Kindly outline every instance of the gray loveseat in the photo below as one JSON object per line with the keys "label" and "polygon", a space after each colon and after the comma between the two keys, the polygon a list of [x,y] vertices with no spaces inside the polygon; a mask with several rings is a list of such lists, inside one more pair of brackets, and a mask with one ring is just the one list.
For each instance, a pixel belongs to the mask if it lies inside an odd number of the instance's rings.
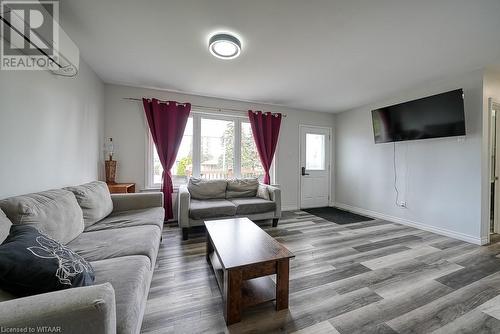
{"label": "gray loveseat", "polygon": [[189,228],[195,226],[202,226],[206,220],[211,220],[236,217],[247,217],[252,220],[272,220],[275,228],[281,215],[281,193],[279,188],[273,186],[262,184],[256,179],[210,180],[191,178],[187,185],[180,186],[178,196],[178,217],[179,225],[182,229],[184,241],[188,239]]}
{"label": "gray loveseat", "polygon": [[105,182],[93,182],[85,185],[36,193],[0,200],[0,243],[7,237],[11,224],[34,224],[39,230],[77,252],[91,263],[95,271],[96,280],[93,286],[74,288],[20,298],[16,298],[5,291],[0,290],[0,327],[5,328],[36,328],[42,326],[54,326],[64,333],[88,334],[139,333],[141,326],[150,285],[160,243],[164,220],[163,198],[161,193],[123,194],[110,195]]}

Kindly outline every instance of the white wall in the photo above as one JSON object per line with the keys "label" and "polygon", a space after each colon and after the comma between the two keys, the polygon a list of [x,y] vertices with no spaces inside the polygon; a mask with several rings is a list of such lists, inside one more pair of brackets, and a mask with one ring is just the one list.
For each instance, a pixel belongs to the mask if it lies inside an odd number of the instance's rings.
{"label": "white wall", "polygon": [[145,169],[146,127],[142,103],[124,100],[125,97],[155,97],[160,99],[177,101],[220,108],[250,109],[286,113],[287,117],[283,119],[280,133],[280,137],[277,151],[276,182],[282,187],[282,204],[285,209],[294,209],[298,207],[299,197],[298,193],[299,183],[299,124],[333,127],[334,116],[330,114],[297,110],[283,107],[264,105],[177,93],[156,90],[114,85],[105,85],[105,137],[112,137],[116,147],[116,158],[118,165],[117,180],[121,182],[137,182],[137,189],[145,189]]}
{"label": "white wall", "polygon": [[[336,115],[335,121],[336,135],[336,201],[339,206],[363,213],[414,225],[424,229],[453,236],[465,240],[478,243],[485,237],[481,230],[482,127],[483,99],[483,71],[476,71],[451,78],[430,82],[410,90],[398,93],[392,98]],[[371,120],[371,110],[377,108],[447,91],[463,87],[465,96],[466,130],[467,135],[463,138],[444,138],[396,143],[397,157],[398,187],[400,191],[400,200],[407,201],[407,208],[400,208],[395,205],[393,162],[393,143],[374,144],[373,132]]]}
{"label": "white wall", "polygon": [[66,78],[54,75],[46,71],[0,71],[0,198],[81,183],[97,179],[101,170],[104,110],[104,85],[85,62],[80,60],[80,72],[76,78]]}

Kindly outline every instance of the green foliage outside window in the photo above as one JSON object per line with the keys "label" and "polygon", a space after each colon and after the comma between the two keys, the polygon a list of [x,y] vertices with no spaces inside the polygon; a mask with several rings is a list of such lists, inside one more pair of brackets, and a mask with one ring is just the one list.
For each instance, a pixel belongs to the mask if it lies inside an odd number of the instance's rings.
{"label": "green foliage outside window", "polygon": [[186,167],[192,164],[192,158],[191,156],[187,156],[180,159],[180,160],[177,165],[177,169],[176,174],[178,176],[186,176]]}

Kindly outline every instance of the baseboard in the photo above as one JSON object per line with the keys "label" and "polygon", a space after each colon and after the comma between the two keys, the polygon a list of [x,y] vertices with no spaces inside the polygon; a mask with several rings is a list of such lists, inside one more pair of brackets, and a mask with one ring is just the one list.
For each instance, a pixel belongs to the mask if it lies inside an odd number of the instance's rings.
{"label": "baseboard", "polygon": [[335,202],[333,206],[335,207],[355,213],[367,216],[372,218],[381,219],[417,228],[423,230],[446,236],[479,245],[483,245],[488,243],[488,238],[486,237],[480,238],[457,232],[428,225],[418,222],[385,214],[370,210],[364,209],[341,203]]}

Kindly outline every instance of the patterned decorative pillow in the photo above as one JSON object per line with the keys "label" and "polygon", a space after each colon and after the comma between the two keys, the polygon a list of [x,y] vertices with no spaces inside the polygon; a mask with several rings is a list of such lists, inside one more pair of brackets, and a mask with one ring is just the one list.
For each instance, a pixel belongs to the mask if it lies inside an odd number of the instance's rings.
{"label": "patterned decorative pillow", "polygon": [[270,200],[270,197],[269,192],[266,186],[261,184],[259,184],[258,187],[256,197],[258,197],[266,200]]}
{"label": "patterned decorative pillow", "polygon": [[17,296],[26,296],[74,287],[92,285],[95,279],[94,271],[91,265],[84,259],[73,251],[47,236],[41,233],[33,225],[12,225],[8,236],[0,246],[0,288]]}

